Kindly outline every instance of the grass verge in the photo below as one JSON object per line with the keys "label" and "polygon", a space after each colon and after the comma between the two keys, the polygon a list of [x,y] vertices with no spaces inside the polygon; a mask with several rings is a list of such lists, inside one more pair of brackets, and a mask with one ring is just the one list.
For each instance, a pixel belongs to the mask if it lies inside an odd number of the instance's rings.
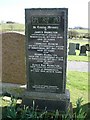
{"label": "grass verge", "polygon": [[80,97],[82,97],[84,102],[82,103],[84,104],[88,103],[88,78],[90,77],[90,73],[84,72],[70,71],[68,71],[67,76],[67,89],[71,90],[70,91],[70,98],[73,105],[75,107],[76,100]]}
{"label": "grass verge", "polygon": [[87,56],[79,56],[80,51],[78,50],[76,50],[76,55],[68,55],[68,61],[77,61],[86,62],[90,62],[90,52],[86,52],[87,54]]}

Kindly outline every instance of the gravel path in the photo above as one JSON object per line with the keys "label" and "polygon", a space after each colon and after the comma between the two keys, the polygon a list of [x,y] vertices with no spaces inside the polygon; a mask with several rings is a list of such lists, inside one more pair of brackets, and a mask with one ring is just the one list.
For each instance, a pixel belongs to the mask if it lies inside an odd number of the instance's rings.
{"label": "gravel path", "polygon": [[80,62],[72,61],[68,61],[67,65],[67,69],[70,70],[75,71],[86,72],[90,72],[90,62]]}

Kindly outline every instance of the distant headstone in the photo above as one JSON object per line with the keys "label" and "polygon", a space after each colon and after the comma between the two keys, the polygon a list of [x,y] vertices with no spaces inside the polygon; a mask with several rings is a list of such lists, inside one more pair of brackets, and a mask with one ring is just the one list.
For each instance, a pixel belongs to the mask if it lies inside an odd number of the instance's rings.
{"label": "distant headstone", "polygon": [[70,91],[66,90],[66,75],[67,55],[67,18],[68,10],[65,8],[58,9],[56,8],[52,9],[48,8],[46,9],[26,9],[25,12],[26,38],[26,50],[27,56],[26,54],[27,76],[27,88],[28,92],[24,93],[26,98],[23,100],[27,105],[32,105],[32,101],[35,100],[35,104],[39,106],[39,109],[43,109],[47,106],[48,111],[49,110],[53,110],[58,109],[61,111],[66,111],[69,105],[70,99],[69,92]]}
{"label": "distant headstone", "polygon": [[84,46],[81,46],[80,50],[80,54],[78,55],[83,56],[87,56],[86,51],[86,49],[87,51],[86,46],[82,45]]}
{"label": "distant headstone", "polygon": [[88,44],[84,45],[86,46],[86,50],[89,51],[90,51],[90,45]]}
{"label": "distant headstone", "polygon": [[68,55],[76,55],[75,49],[76,51],[76,47],[75,43],[69,43],[69,50]]}
{"label": "distant headstone", "polygon": [[76,43],[76,50],[79,50],[80,48],[80,44],[78,43]]}

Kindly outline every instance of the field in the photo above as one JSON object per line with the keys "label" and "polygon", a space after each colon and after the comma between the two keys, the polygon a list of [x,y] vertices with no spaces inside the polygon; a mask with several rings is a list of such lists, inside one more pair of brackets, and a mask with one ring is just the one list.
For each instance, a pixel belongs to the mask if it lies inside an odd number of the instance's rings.
{"label": "field", "polygon": [[2,23],[1,25],[0,23],[0,31],[4,32],[7,31],[24,31],[25,29],[24,24],[15,23],[11,24]]}
{"label": "field", "polygon": [[[74,29],[76,32],[81,33],[79,34],[83,33],[81,34],[85,33],[88,33],[88,29]],[[73,29],[69,29],[69,30],[73,30]]]}

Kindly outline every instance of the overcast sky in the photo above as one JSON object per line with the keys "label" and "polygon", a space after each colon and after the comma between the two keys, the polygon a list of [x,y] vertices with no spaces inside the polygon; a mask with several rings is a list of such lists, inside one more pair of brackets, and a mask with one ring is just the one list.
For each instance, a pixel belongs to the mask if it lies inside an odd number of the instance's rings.
{"label": "overcast sky", "polygon": [[88,4],[89,0],[0,0],[0,22],[2,21],[6,22],[4,21],[12,21],[21,23],[25,23],[25,8],[64,8],[62,7],[68,8],[68,12],[69,16],[68,17],[68,21],[69,27],[73,27],[77,26],[88,27]]}

